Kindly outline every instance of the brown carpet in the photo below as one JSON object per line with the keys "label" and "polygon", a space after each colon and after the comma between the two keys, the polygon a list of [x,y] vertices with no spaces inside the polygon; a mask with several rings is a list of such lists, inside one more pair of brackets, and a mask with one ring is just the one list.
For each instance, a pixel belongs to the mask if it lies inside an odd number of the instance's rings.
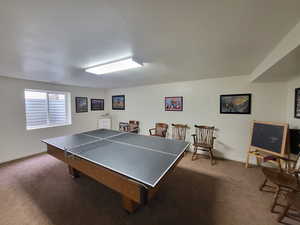
{"label": "brown carpet", "polygon": [[[106,187],[84,176],[74,180],[69,175],[65,164],[48,155],[44,154],[0,167],[0,225],[94,225],[98,224],[105,225],[166,225],[170,224],[209,225],[268,225],[279,224],[276,222],[277,214],[271,214],[269,210],[273,194],[260,192],[258,188],[263,180],[263,176],[258,168],[245,169],[241,163],[222,160],[212,167],[207,159],[201,158],[195,161],[191,161],[191,155],[187,154],[173,173],[162,186],[156,198],[147,205],[131,215],[127,214],[121,207],[121,200],[119,195]],[[288,224],[296,224],[295,222],[287,219]]]}

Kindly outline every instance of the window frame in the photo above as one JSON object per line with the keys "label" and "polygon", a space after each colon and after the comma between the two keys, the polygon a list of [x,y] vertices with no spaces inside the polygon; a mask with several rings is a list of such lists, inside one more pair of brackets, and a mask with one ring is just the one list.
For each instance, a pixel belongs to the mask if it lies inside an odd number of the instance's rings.
{"label": "window frame", "polygon": [[[47,128],[56,127],[67,126],[72,125],[72,121],[71,102],[71,94],[70,92],[62,91],[55,91],[40,89],[35,89],[25,88],[24,90],[24,94],[25,122],[26,130],[33,130]],[[44,125],[29,127],[27,125],[27,118],[26,113],[27,115],[26,108],[26,102],[25,93],[26,91],[35,92],[39,92],[46,93],[47,101],[47,123],[48,124]],[[66,115],[67,119],[65,123],[57,124],[50,124],[49,121],[49,94],[64,94],[65,96],[65,101]]]}

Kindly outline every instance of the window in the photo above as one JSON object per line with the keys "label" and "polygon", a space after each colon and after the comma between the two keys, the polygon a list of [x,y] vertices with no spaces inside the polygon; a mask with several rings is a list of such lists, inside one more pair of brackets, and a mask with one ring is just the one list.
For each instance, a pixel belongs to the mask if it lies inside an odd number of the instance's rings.
{"label": "window", "polygon": [[70,93],[53,91],[33,90],[25,89],[25,99],[26,121],[26,126],[28,130],[33,129],[43,128],[56,126],[71,125],[71,118],[70,113],[71,115],[70,104]]}

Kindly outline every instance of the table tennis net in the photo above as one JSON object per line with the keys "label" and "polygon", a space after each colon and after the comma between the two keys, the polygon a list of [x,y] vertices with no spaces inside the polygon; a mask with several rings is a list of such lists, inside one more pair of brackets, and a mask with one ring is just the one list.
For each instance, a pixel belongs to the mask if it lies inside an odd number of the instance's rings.
{"label": "table tennis net", "polygon": [[109,145],[110,143],[104,140],[96,140],[91,142],[83,144],[67,149],[66,148],[66,152],[77,154],[85,153],[89,151],[94,150],[98,148],[103,147],[105,145]]}

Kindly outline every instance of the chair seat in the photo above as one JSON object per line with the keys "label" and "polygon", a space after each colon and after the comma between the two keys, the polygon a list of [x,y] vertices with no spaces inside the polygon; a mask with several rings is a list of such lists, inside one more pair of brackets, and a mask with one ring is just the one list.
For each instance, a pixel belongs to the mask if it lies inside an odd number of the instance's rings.
{"label": "chair seat", "polygon": [[298,186],[297,178],[294,176],[293,175],[281,172],[280,173],[280,169],[276,168],[271,168],[263,167],[262,170],[268,180],[273,183],[277,185],[291,189],[298,191],[300,191],[299,184]]}
{"label": "chair seat", "polygon": [[208,148],[212,148],[212,146],[208,144],[202,143],[194,143],[193,146],[197,147]]}

